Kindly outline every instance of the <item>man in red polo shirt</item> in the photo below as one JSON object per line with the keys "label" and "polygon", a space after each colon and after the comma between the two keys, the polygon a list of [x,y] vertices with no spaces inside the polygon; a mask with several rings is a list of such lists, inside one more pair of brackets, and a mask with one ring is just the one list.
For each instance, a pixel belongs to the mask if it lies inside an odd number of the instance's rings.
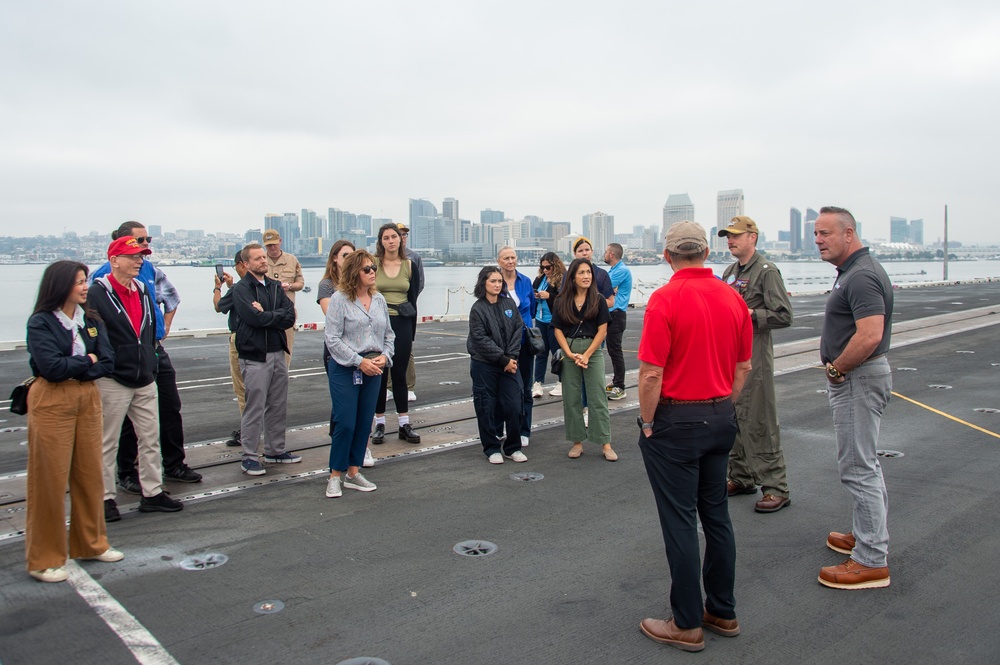
{"label": "man in red polo shirt", "polygon": [[[664,256],[675,272],[668,283],[654,292],[647,305],[639,349],[639,445],[656,502],[670,570],[672,618],[643,620],[639,627],[649,638],[690,652],[704,649],[703,627],[730,638],[740,632],[734,609],[735,539],[728,511],[727,478],[728,457],[738,429],[733,404],[750,372],[753,326],[743,299],[703,265],[710,251],[703,227],[684,220],[669,227]],[[701,568],[697,524],[699,516],[706,538],[705,566]],[[701,591],[702,577],[707,596],[703,604]]]}

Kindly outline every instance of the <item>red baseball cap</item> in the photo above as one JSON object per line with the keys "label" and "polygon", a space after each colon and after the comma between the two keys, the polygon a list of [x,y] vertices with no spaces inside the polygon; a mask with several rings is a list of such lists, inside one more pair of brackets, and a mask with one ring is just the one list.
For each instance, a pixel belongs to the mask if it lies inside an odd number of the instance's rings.
{"label": "red baseball cap", "polygon": [[124,236],[116,239],[109,246],[107,253],[109,259],[114,256],[125,255],[133,255],[138,254],[149,255],[153,252],[148,248],[142,248],[133,236]]}

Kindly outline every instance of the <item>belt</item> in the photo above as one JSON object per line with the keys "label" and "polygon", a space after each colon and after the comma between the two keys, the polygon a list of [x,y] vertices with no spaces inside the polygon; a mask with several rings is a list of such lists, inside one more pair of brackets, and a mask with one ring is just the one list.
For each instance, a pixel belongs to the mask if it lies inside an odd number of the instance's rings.
{"label": "belt", "polygon": [[659,400],[659,404],[663,405],[678,404],[708,404],[725,402],[731,400],[731,396],[723,396],[719,397],[699,400],[682,400],[666,397],[661,397]]}

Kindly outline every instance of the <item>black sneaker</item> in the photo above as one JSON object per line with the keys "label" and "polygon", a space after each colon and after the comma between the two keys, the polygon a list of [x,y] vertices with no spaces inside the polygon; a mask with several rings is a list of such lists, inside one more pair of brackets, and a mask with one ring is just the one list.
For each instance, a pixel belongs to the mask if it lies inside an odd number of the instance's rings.
{"label": "black sneaker", "polygon": [[178,467],[170,470],[164,470],[164,478],[167,479],[187,483],[196,483],[202,481],[202,475],[196,472],[186,465],[182,465]]}
{"label": "black sneaker", "polygon": [[170,497],[166,492],[162,492],[157,495],[152,497],[142,497],[138,509],[141,512],[176,512],[182,510],[183,504],[179,501]]}
{"label": "black sneaker", "polygon": [[414,431],[409,423],[399,426],[398,435],[399,439],[407,441],[409,443],[417,444],[421,442],[421,437]]}
{"label": "black sneaker", "polygon": [[225,445],[231,447],[237,447],[241,446],[241,429],[232,431],[230,439],[225,442]]}
{"label": "black sneaker", "polygon": [[141,495],[142,493],[140,484],[137,478],[129,476],[123,478],[119,478],[117,484],[119,489],[124,492],[135,495]]}
{"label": "black sneaker", "polygon": [[106,499],[104,502],[104,511],[106,523],[119,521],[122,519],[116,503],[114,499]]}
{"label": "black sneaker", "polygon": [[383,444],[384,442],[385,428],[384,424],[376,424],[375,429],[371,437],[371,443],[377,445]]}

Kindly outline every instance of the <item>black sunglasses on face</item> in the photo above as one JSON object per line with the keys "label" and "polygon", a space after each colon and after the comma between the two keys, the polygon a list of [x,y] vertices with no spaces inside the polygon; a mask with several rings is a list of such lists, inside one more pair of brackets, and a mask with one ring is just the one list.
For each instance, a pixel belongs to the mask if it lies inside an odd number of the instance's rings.
{"label": "black sunglasses on face", "polygon": [[547,271],[551,269],[552,267],[552,265],[542,265],[541,268],[543,271]]}
{"label": "black sunglasses on face", "polygon": [[360,269],[361,272],[368,274],[374,273],[378,270],[372,265],[368,265],[361,268]]}
{"label": "black sunglasses on face", "polygon": [[153,237],[149,236],[144,237],[138,236],[134,236],[134,239],[139,243],[150,243],[153,239]]}

